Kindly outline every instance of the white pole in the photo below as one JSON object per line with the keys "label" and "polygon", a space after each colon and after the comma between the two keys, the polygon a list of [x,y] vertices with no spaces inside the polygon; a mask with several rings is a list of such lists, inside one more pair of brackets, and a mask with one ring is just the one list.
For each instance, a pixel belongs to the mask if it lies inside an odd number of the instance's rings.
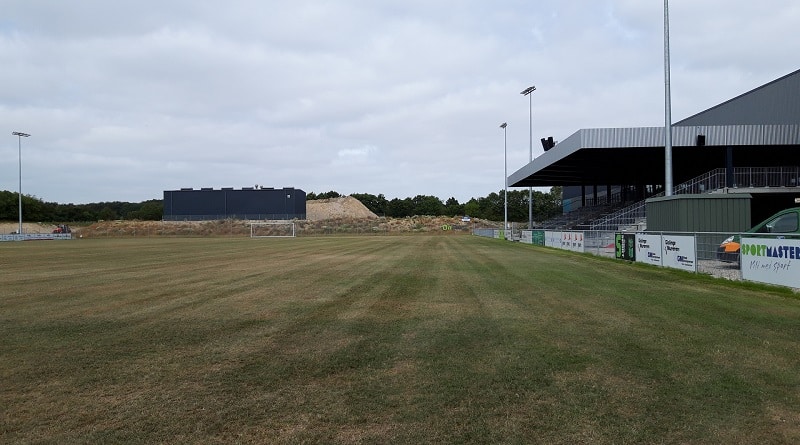
{"label": "white pole", "polygon": [[[529,161],[532,162],[533,161],[532,152],[532,93],[536,90],[536,86],[530,86],[521,92],[520,94],[529,96]],[[532,229],[533,222],[533,218],[532,214],[533,210],[533,202],[532,187],[529,187],[529,223],[528,225],[529,229]]]}
{"label": "white pole", "polygon": [[21,235],[23,230],[22,215],[22,190],[21,183],[22,185],[21,168],[21,137],[30,137],[30,134],[15,131],[11,134],[18,137],[19,175],[19,186],[18,203],[19,225],[17,233]]}
{"label": "white pole", "polygon": [[506,129],[508,124],[504,122],[504,123],[499,126],[504,130],[504,218],[503,235],[504,239],[508,239],[507,233],[506,233],[508,225],[508,219],[507,215],[508,211],[507,200],[507,190],[508,186],[507,177],[507,133]]}
{"label": "white pole", "polygon": [[[529,162],[532,162],[533,159],[532,154],[532,94],[529,94]],[[529,187],[529,221],[528,228],[529,230],[533,229],[533,202],[532,187]]]}
{"label": "white pole", "polygon": [[18,207],[19,225],[17,233],[21,235],[23,233],[22,210],[22,190],[21,183],[22,185],[21,176],[21,139],[22,135],[18,134],[18,148],[19,170],[19,180]]}
{"label": "white pole", "polygon": [[664,0],[664,59],[665,81],[665,177],[665,196],[671,196],[673,191],[672,164],[672,144],[671,121],[671,101],[670,78],[670,61],[669,38],[669,13],[668,0]]}

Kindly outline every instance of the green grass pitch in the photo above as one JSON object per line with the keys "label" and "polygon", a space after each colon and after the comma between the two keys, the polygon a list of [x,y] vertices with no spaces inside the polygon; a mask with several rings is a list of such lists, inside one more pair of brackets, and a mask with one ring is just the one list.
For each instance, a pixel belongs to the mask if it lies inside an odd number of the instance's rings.
{"label": "green grass pitch", "polygon": [[799,443],[800,435],[800,301],[792,292],[472,236],[388,236],[267,239],[228,238],[85,240],[1,244],[0,257],[0,443],[566,443]]}

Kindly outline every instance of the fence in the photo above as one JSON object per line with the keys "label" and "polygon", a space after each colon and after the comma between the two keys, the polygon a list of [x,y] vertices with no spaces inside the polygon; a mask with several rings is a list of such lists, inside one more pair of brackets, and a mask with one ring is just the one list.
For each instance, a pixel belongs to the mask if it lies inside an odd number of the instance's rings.
{"label": "fence", "polygon": [[[736,191],[745,191],[749,188],[796,187],[800,186],[800,167],[744,167],[734,169],[730,178],[726,169],[722,168],[715,169],[695,178],[674,186],[674,194],[698,194],[709,193],[726,189]],[[590,225],[591,230],[616,230],[621,226],[633,226],[646,217],[646,200],[642,200],[594,221]],[[663,192],[651,196],[651,198],[664,196]]]}
{"label": "fence", "polygon": [[0,234],[0,241],[17,241],[40,240],[68,240],[72,239],[72,233],[57,233],[53,234],[49,233],[25,233],[19,234],[13,233],[15,234]]}
{"label": "fence", "polygon": [[485,228],[473,228],[473,234],[479,236],[498,239],[502,238],[501,233],[503,229]]}
{"label": "fence", "polygon": [[[672,268],[733,280],[748,280],[800,289],[800,239],[787,239],[784,235],[711,232],[639,232],[521,230],[508,238],[519,242],[619,259]],[[497,229],[474,229],[473,235],[503,239]]]}

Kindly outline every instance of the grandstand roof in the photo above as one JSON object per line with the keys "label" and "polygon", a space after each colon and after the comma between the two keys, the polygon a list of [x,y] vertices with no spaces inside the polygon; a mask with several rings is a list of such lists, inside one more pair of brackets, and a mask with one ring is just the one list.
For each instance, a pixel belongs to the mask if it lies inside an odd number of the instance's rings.
{"label": "grandstand roof", "polygon": [[[797,165],[800,159],[800,69],[790,74],[688,118],[673,124],[673,183],[679,183],[725,165],[727,148],[731,147],[735,166],[768,167]],[[664,184],[664,127],[636,127],[632,128],[604,128],[579,130],[509,176],[509,185],[513,187],[586,185],[599,184]]]}

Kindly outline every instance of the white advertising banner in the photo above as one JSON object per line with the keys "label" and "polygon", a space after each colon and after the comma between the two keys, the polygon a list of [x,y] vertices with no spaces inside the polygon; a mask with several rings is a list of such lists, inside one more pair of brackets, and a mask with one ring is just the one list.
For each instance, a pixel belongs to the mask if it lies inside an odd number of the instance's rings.
{"label": "white advertising banner", "polygon": [[24,233],[22,234],[4,234],[0,235],[0,241],[15,241],[38,240],[72,240],[72,233]]}
{"label": "white advertising banner", "polygon": [[584,232],[564,231],[566,232],[562,232],[562,237],[561,248],[567,250],[578,252],[584,252]]}
{"label": "white advertising banner", "polygon": [[562,248],[562,232],[549,231],[545,231],[545,246],[550,247],[558,248]]}
{"label": "white advertising banner", "polygon": [[695,241],[694,236],[678,235],[662,235],[662,266],[669,267],[694,272],[696,272],[696,262]]}
{"label": "white advertising banner", "polygon": [[532,244],[532,231],[530,230],[522,230],[520,233],[520,242],[526,244]]}
{"label": "white advertising banner", "polygon": [[746,238],[741,241],[740,252],[742,277],[747,280],[800,288],[800,240],[782,239]]}
{"label": "white advertising banner", "polygon": [[655,265],[662,266],[662,239],[661,235],[641,233],[636,233],[636,250],[635,261]]}

